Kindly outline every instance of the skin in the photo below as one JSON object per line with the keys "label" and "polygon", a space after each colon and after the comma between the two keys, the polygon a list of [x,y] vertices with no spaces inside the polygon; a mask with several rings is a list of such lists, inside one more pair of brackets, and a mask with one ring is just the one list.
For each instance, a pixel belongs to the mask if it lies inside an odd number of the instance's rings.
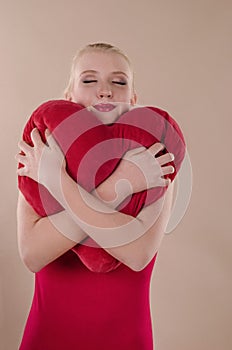
{"label": "skin", "polygon": [[75,81],[71,97],[73,101],[81,104],[86,107],[97,104],[99,102],[109,102],[107,101],[116,102],[123,102],[135,105],[137,98],[133,88],[133,75],[128,63],[120,54],[101,52],[96,52],[92,51],[83,54],[79,59],[77,68],[76,69],[76,74]]}
{"label": "skin", "polygon": [[[80,103],[86,107],[100,103],[113,103],[118,102],[127,108],[136,103],[136,95],[133,90],[132,79],[132,73],[127,62],[121,55],[101,52],[91,52],[83,54],[78,63],[75,82],[71,97],[74,102]],[[43,218],[39,217],[20,194],[18,204],[18,238],[20,255],[28,268],[34,272],[38,271],[47,264],[52,261],[83,240],[87,236],[83,229],[72,217],[68,209],[53,216],[67,225],[68,229],[75,231],[75,241],[68,239],[54,227],[48,217]],[[142,210],[134,222],[145,232],[141,237],[130,243],[120,246],[105,249],[113,256],[134,270],[139,271],[147,265],[159,248],[170,215],[172,200],[173,185],[170,185],[167,191],[160,212],[160,205],[159,201]],[[154,186],[153,184],[148,185],[143,173],[137,169],[148,163],[145,159],[152,160],[163,146],[155,143],[150,149],[141,149],[137,154],[137,163],[132,162],[131,153],[121,161],[119,166],[112,175],[101,184],[91,196],[91,200],[97,205],[102,205],[103,201],[114,203],[116,197],[120,199],[117,205],[128,195],[128,188],[115,191],[116,185],[122,179],[126,179],[130,184],[131,193],[138,192]],[[131,216],[115,211],[111,216],[99,213],[85,205],[80,195],[77,185],[68,175],[63,164],[61,169],[62,189],[65,199],[76,216],[82,215],[88,222],[97,227],[101,224],[105,227],[112,227],[112,222],[118,227],[133,220]],[[25,166],[17,171],[20,176],[28,176],[38,181],[39,164],[44,147],[48,148],[53,161],[60,157],[60,152],[52,137],[48,146],[44,145],[36,129],[32,131],[33,148],[21,141],[19,146],[26,156],[19,155],[15,158]],[[172,155],[168,154],[158,158],[156,162],[149,161],[146,170],[147,174],[157,174],[156,168],[158,164],[166,174],[173,172],[173,167],[165,167],[166,163],[173,159]],[[120,110],[116,109],[113,119],[109,121],[109,112],[99,112],[98,117],[105,123],[111,122],[117,119]],[[43,183],[55,197],[59,199],[59,190],[48,183]],[[147,225],[148,220],[155,212],[159,213],[158,218],[153,225]],[[127,76],[126,85],[115,84],[115,81],[120,82]],[[98,242],[96,234],[93,238]],[[160,174],[157,179],[161,180]],[[88,80],[92,82],[86,84]]]}
{"label": "skin", "polygon": [[[133,74],[129,65],[125,58],[119,54],[113,53],[108,53],[100,51],[85,52],[79,59],[76,71],[75,80],[71,96],[71,100],[89,108],[94,111],[95,115],[105,124],[111,123],[115,122],[119,115],[120,115],[131,107],[135,105],[137,98],[136,94],[133,88]],[[117,108],[109,113],[105,112],[102,113],[91,107],[100,103],[112,103],[116,104]]]}

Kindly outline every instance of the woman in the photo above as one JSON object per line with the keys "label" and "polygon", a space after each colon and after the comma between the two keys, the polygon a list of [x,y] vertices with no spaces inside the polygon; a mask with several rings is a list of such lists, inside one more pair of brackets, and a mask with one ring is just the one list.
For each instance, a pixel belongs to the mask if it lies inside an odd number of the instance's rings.
{"label": "woman", "polygon": [[[143,350],[153,349],[153,343],[149,296],[150,279],[156,256],[170,215],[173,192],[173,184],[163,176],[174,173],[174,166],[168,165],[175,157],[169,153],[159,156],[164,147],[162,143],[155,143],[149,147],[137,147],[125,153],[115,170],[90,193],[75,183],[66,171],[66,162],[60,149],[50,132],[46,132],[46,145],[42,140],[38,129],[33,129],[31,135],[33,147],[21,140],[19,146],[23,153],[18,155],[17,160],[24,166],[18,169],[18,176],[26,176],[44,185],[65,210],[50,216],[39,216],[20,192],[18,204],[18,238],[20,255],[28,268],[35,273],[35,292],[31,309],[20,348],[21,350],[98,349],[124,349]],[[80,51],[74,60],[69,84],[65,94],[67,100],[85,107],[98,118],[101,123],[109,126],[117,122],[121,115],[131,110],[136,103],[137,98],[134,89],[133,72],[128,58],[118,49],[110,45],[101,43],[89,45]],[[77,257],[73,250],[77,244],[83,241],[90,236],[99,246],[119,263],[108,273],[97,273],[87,269]],[[135,215],[116,210],[128,196],[155,187],[168,188],[164,196],[143,208]],[[57,229],[52,220],[59,222],[61,229]]]}

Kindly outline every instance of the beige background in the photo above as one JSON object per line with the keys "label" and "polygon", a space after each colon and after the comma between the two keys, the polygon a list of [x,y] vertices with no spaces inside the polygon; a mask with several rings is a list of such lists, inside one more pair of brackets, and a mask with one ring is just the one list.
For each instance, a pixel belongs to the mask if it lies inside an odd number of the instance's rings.
{"label": "beige background", "polygon": [[216,0],[118,1],[35,0],[7,1],[0,0],[0,31],[1,53],[0,57],[1,121],[1,193],[0,300],[0,350],[17,350],[31,300],[33,285],[33,274],[26,269],[18,257],[16,238],[16,220],[15,216],[17,192],[14,155],[17,151],[17,143],[24,125],[32,110],[45,100],[60,97],[67,81],[71,60],[77,48],[89,42],[104,41],[118,45],[128,53],[134,63],[136,74],[136,84],[140,103],[156,105],[168,110],[181,126],[187,140],[194,178],[191,203],[182,221],[172,234],[165,236],[153,274],[151,289],[151,298],[156,350],[228,350],[232,348],[231,326],[232,320],[231,242],[231,141],[231,71],[232,49],[231,45],[232,13],[232,3],[228,0]]}

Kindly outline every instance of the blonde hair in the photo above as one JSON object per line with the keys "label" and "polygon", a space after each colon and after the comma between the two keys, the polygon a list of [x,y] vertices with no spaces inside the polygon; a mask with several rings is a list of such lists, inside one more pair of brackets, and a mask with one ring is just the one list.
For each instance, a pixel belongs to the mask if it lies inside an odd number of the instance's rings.
{"label": "blonde hair", "polygon": [[85,53],[91,51],[98,51],[111,52],[116,53],[122,56],[127,62],[132,72],[133,78],[133,91],[134,89],[134,75],[131,63],[127,55],[121,50],[117,47],[110,44],[104,43],[92,43],[94,44],[89,44],[85,46],[77,52],[72,61],[72,62],[69,81],[67,86],[64,92],[64,98],[70,100],[71,98],[71,93],[73,89],[75,78],[75,73],[77,64],[80,57]]}

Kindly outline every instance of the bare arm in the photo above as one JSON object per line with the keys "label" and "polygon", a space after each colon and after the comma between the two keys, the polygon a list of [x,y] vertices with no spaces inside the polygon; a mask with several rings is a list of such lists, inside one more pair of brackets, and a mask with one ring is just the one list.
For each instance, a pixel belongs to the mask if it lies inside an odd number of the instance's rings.
{"label": "bare arm", "polygon": [[[81,227],[101,246],[113,256],[134,270],[138,271],[144,268],[156,253],[159,247],[167,225],[170,216],[171,210],[173,191],[173,184],[170,185],[165,196],[142,210],[136,218],[116,211],[107,212],[107,208],[104,208],[104,204],[99,204],[97,199],[86,193],[82,188],[80,193],[80,188],[65,172],[62,177],[62,189],[64,198],[66,202],[62,202],[62,205],[66,205],[66,209],[77,223]],[[85,193],[83,201],[81,192]],[[55,191],[51,193],[55,196]]]}
{"label": "bare arm", "polygon": [[[63,254],[85,238],[87,237],[86,233],[71,220],[67,212],[63,211],[53,215],[53,218],[49,217],[42,217],[38,215],[25,199],[21,193],[19,193],[17,211],[17,228],[18,244],[20,256],[25,265],[33,272],[36,272]],[[61,228],[64,232],[71,231],[76,238],[76,242],[66,237],[60,230]],[[59,228],[58,230],[54,224],[56,221]]]}
{"label": "bare arm", "polygon": [[[171,212],[173,200],[173,190],[174,182],[169,187],[165,195],[165,198],[162,198],[156,202],[145,208],[138,214],[137,219],[141,222],[142,226],[142,231],[144,234],[134,241],[123,246],[116,247],[110,248],[106,248],[105,250],[122,262],[130,267],[135,271],[139,271],[146,267],[149,262],[150,262],[157,252],[161,244],[162,240],[164,236],[165,230],[169,220]],[[152,217],[157,215],[157,212],[160,212],[158,219],[154,218],[154,222],[152,225]],[[164,202],[161,204],[162,200]]]}
{"label": "bare arm", "polygon": [[[86,237],[86,234],[82,231],[78,225],[72,227],[76,235],[75,242],[61,235],[53,226],[49,218],[40,218],[20,195],[19,201],[18,220],[19,244],[21,255],[26,263],[32,271],[37,271],[51,261],[55,259],[69,249]],[[84,221],[89,223],[89,219],[95,227],[101,221],[101,232],[103,227],[112,227],[112,222],[116,228],[132,221],[139,230],[144,230],[146,217],[148,210],[141,212],[141,216],[135,220],[135,219],[127,215],[117,212],[107,215],[91,210],[83,201],[79,192],[76,194],[77,187],[73,180],[64,174],[64,191],[68,200],[70,193],[73,193],[71,200],[75,198],[75,204],[79,194],[79,203],[82,207],[81,212],[78,206],[76,215],[84,216]],[[138,246],[142,246],[139,240],[117,247],[105,249],[111,254],[132,268],[137,270],[144,266],[151,257],[150,255],[138,256]],[[112,199],[112,187],[110,181],[106,181],[105,185],[106,191],[102,191],[104,184],[99,189],[101,195],[105,192],[107,200]],[[162,231],[162,224],[160,220],[153,227]],[[93,238],[99,243],[102,241],[97,238],[96,233]],[[59,213],[52,216],[57,218],[64,214]],[[49,236],[49,242],[47,241],[48,237],[47,231],[52,233]],[[154,255],[154,246],[151,253]],[[159,240],[156,239],[156,247]],[[151,232],[149,227],[147,233]],[[158,209],[153,207],[153,211]],[[63,216],[62,222],[65,221]]]}
{"label": "bare arm", "polygon": [[[56,259],[70,249],[83,240],[88,237],[87,233],[72,219],[69,213],[65,210],[50,216],[42,217],[38,215],[25,199],[21,192],[19,192],[17,210],[17,227],[18,245],[20,256],[25,265],[33,272],[37,272],[38,271],[49,263]],[[112,180],[108,179],[100,185],[99,188],[101,195],[105,194],[105,198],[108,202],[111,197],[111,207],[114,203],[116,205],[120,203],[119,198],[115,201],[113,200],[115,197],[114,187],[112,187]],[[95,190],[93,195],[97,196],[97,192]],[[125,197],[121,196],[121,202]],[[114,181],[116,178],[114,174]]]}

